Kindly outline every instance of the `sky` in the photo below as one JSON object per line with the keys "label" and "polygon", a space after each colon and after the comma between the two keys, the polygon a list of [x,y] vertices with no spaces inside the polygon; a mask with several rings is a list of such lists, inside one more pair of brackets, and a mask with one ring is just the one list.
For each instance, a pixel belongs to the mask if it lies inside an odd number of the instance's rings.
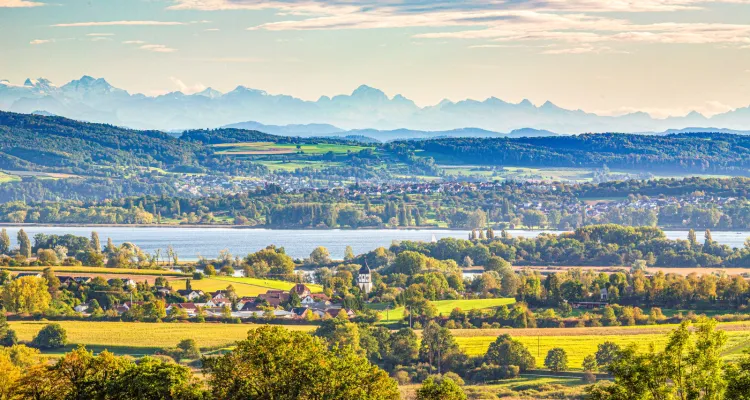
{"label": "sky", "polygon": [[310,100],[352,91],[362,83],[381,89],[390,96],[401,94],[425,107],[444,100],[484,99],[492,96],[515,103],[527,98],[539,106],[548,100],[562,107],[612,115],[642,110],[658,117],[685,115],[692,110],[711,115],[750,105],[750,0],[378,0],[4,0],[0,0],[0,78],[21,84],[27,78],[44,77],[60,85],[84,75],[104,78],[114,86],[136,93],[155,95],[179,90],[189,94],[211,87],[226,93],[239,85]]}

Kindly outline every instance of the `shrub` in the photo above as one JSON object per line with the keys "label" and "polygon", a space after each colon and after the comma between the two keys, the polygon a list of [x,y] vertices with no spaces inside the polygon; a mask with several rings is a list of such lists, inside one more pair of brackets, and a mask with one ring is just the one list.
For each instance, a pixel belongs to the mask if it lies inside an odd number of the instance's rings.
{"label": "shrub", "polygon": [[582,379],[583,383],[588,384],[592,384],[596,382],[596,377],[592,372],[588,371],[587,371],[583,374]]}
{"label": "shrub", "polygon": [[399,384],[400,385],[404,385],[409,384],[411,380],[407,371],[403,370],[400,370],[395,372],[394,377]]}
{"label": "shrub", "polygon": [[45,326],[32,341],[32,346],[41,349],[54,349],[64,347],[67,343],[67,334],[60,324],[54,323]]}

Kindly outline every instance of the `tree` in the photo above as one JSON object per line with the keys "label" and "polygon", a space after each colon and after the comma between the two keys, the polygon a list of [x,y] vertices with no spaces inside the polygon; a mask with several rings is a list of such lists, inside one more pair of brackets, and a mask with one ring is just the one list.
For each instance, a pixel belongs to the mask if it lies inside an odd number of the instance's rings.
{"label": "tree", "polygon": [[616,360],[620,351],[622,350],[618,344],[608,341],[606,341],[598,345],[597,353],[595,353],[595,359],[598,366],[606,369],[609,364]]}
{"label": "tree", "polygon": [[355,255],[351,246],[347,245],[345,251],[344,260],[348,262],[354,260],[355,256]]}
{"label": "tree", "polygon": [[0,346],[9,347],[17,344],[17,340],[16,335],[14,330],[12,330],[7,322],[7,319],[4,311],[0,310]]}
{"label": "tree", "polygon": [[10,254],[11,244],[10,238],[5,228],[4,227],[0,233],[0,254]]}
{"label": "tree", "polygon": [[468,268],[472,267],[474,264],[472,258],[467,255],[466,255],[463,260],[462,265],[463,267]]}
{"label": "tree", "polygon": [[552,371],[555,372],[560,372],[568,369],[567,363],[568,361],[567,354],[563,348],[558,347],[549,350],[544,362],[544,365]]}
{"label": "tree", "polygon": [[60,324],[55,323],[49,324],[42,328],[32,341],[32,346],[41,349],[54,349],[64,347],[67,343],[67,334],[63,327]]}
{"label": "tree", "polygon": [[450,378],[443,378],[437,383],[433,377],[429,377],[417,391],[416,400],[466,400],[467,397],[462,388]]}
{"label": "tree", "polygon": [[412,251],[404,251],[398,254],[394,262],[393,267],[395,273],[402,273],[408,275],[413,275],[419,272],[426,267],[426,256],[418,252]]}
{"label": "tree", "polygon": [[311,253],[309,259],[311,264],[318,265],[328,264],[331,260],[329,250],[322,246],[317,246]]}
{"label": "tree", "polygon": [[485,271],[494,271],[499,273],[507,269],[511,269],[512,273],[512,268],[511,264],[502,258],[497,256],[491,256],[485,266]]}
{"label": "tree", "polygon": [[378,400],[399,399],[398,385],[385,372],[348,348],[329,350],[322,340],[303,332],[287,330],[281,327],[264,326],[249,331],[247,340],[238,342],[234,351],[221,356],[203,359],[204,371],[208,376],[208,387],[213,398],[219,400],[243,398],[261,398],[282,400],[305,399],[321,399],[340,400],[349,399]]}
{"label": "tree", "polygon": [[17,239],[19,244],[19,254],[23,257],[27,258],[31,257],[32,252],[32,248],[31,243],[28,236],[23,229],[20,229],[17,235]]}
{"label": "tree", "polygon": [[582,364],[583,371],[592,372],[597,371],[598,367],[597,361],[595,355],[588,355],[584,357]]}
{"label": "tree", "polygon": [[727,383],[727,388],[725,394],[725,399],[742,400],[750,400],[750,355],[744,355],[738,362],[729,364],[725,368],[724,373]]}
{"label": "tree", "polygon": [[658,352],[651,346],[647,352],[639,351],[634,344],[621,350],[606,369],[615,377],[612,383],[602,384],[588,388],[589,397],[595,400],[614,399],[682,399],[723,400],[725,396],[728,385],[722,374],[723,362],[721,358],[721,349],[726,341],[726,333],[715,329],[717,321],[705,318],[700,318],[694,330],[690,329],[691,321],[685,321],[669,335],[668,341],[663,351]]}
{"label": "tree", "polygon": [[422,333],[422,339],[419,353],[422,360],[428,362],[430,366],[437,367],[438,373],[442,373],[442,365],[446,357],[453,353],[458,351],[458,346],[449,329],[440,326],[434,321],[430,321],[425,327]]}
{"label": "tree", "polygon": [[418,355],[419,349],[418,338],[415,332],[410,328],[403,328],[392,334],[390,338],[390,346],[391,350],[390,355],[395,365],[410,365]]}
{"label": "tree", "polygon": [[24,313],[29,314],[37,312],[42,312],[48,309],[51,299],[47,284],[44,279],[32,276],[25,276],[11,281],[3,286],[2,297],[4,307],[9,311],[19,313]]}
{"label": "tree", "polygon": [[97,232],[96,231],[92,231],[91,235],[90,246],[93,251],[97,254],[101,253],[102,249],[99,237]]}
{"label": "tree", "polygon": [[201,358],[201,353],[199,347],[194,339],[184,339],[179,342],[177,346],[183,353],[183,358],[193,359],[197,359]]}
{"label": "tree", "polygon": [[495,342],[491,343],[485,356],[486,363],[502,366],[507,366],[514,365],[519,367],[522,372],[531,369],[535,367],[535,359],[524,345],[520,342],[511,338],[509,334],[503,334],[498,337]]}

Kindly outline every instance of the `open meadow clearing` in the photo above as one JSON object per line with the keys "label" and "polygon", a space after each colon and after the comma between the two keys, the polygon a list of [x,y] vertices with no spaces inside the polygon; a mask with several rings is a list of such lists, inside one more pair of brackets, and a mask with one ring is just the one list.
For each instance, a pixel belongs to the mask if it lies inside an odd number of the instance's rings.
{"label": "open meadow clearing", "polygon": [[[65,321],[60,321],[59,324],[66,330],[69,344],[64,351],[59,349],[58,353],[62,353],[82,344],[97,352],[106,349],[119,354],[139,355],[153,354],[155,350],[166,347],[174,347],[180,340],[190,338],[195,339],[200,348],[209,349],[227,346],[246,337],[248,330],[262,325],[248,324],[191,323],[157,323],[123,322]],[[31,341],[38,332],[47,324],[52,322],[32,321],[12,321],[9,326],[16,331],[19,341]],[[295,325],[287,325],[286,329],[307,331],[314,330],[315,326]]]}
{"label": "open meadow clearing", "polygon": [[235,155],[281,155],[296,154],[300,153],[310,155],[316,155],[325,154],[331,152],[335,154],[345,154],[348,152],[356,152],[373,147],[342,144],[323,143],[315,144],[283,144],[268,142],[250,142],[246,143],[227,143],[214,145],[218,154]]}
{"label": "open meadow clearing", "polygon": [[[213,277],[211,278],[204,278],[200,280],[191,280],[191,285],[193,289],[200,290],[207,292],[214,292],[218,290],[225,290],[227,286],[232,285],[239,296],[255,296],[265,293],[269,290],[282,290],[289,291],[296,283],[267,279],[231,277]],[[305,284],[311,291],[317,293],[322,292],[322,286],[311,284]],[[177,289],[184,289],[185,282],[182,280],[174,280],[171,285]]]}
{"label": "open meadow clearing", "polygon": [[[515,303],[515,299],[509,298],[495,298],[493,299],[450,300],[435,301],[431,302],[437,309],[438,313],[447,316],[454,308],[459,308],[463,311],[468,311],[476,309],[488,309],[498,307],[502,305],[510,305]],[[401,321],[404,317],[405,307],[399,307],[386,311],[382,304],[373,304],[372,308],[380,310],[383,318],[381,321],[388,322]]]}
{"label": "open meadow clearing", "polygon": [[[537,366],[543,368],[544,358],[549,350],[556,347],[561,347],[566,350],[570,368],[580,369],[584,356],[595,353],[599,344],[608,341],[624,346],[637,343],[643,351],[652,343],[658,350],[662,349],[668,339],[668,334],[678,325],[654,325],[650,326],[612,327],[566,328],[497,329],[453,330],[451,331],[460,347],[470,355],[483,355],[488,347],[499,335],[507,333],[524,344],[536,358]],[[731,359],[741,355],[743,350],[750,347],[750,323],[746,322],[719,323],[718,328],[727,332],[728,339],[723,351],[724,358]]]}

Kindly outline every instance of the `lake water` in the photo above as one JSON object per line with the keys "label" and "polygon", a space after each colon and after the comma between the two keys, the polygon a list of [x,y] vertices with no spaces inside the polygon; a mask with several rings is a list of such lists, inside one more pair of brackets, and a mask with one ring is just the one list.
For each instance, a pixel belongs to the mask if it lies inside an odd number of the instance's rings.
{"label": "lake water", "polygon": [[[28,226],[23,228],[32,239],[34,234],[39,233],[64,235],[69,233],[80,236],[90,236],[92,229],[97,231],[103,246],[109,237],[117,244],[132,242],[151,254],[158,248],[162,248],[162,255],[166,255],[166,247],[171,245],[182,261],[196,260],[200,256],[215,258],[221,249],[228,249],[232,254],[243,256],[272,244],[283,246],[288,254],[295,258],[306,258],[316,246],[323,246],[329,249],[332,258],[342,259],[347,245],[351,245],[356,255],[382,246],[387,248],[395,240],[431,241],[433,234],[438,240],[445,237],[468,238],[469,231],[431,229],[415,230],[287,230],[208,228],[107,227],[58,227]],[[713,232],[713,237],[717,242],[734,247],[742,247],[746,238],[750,237],[750,232]],[[561,231],[530,231],[510,230],[511,235],[518,237],[534,237],[544,232],[557,234]],[[687,239],[687,231],[664,231],[669,239]],[[13,243],[16,247],[16,237],[19,227],[6,227]],[[698,232],[699,240],[702,240],[702,232]]]}

